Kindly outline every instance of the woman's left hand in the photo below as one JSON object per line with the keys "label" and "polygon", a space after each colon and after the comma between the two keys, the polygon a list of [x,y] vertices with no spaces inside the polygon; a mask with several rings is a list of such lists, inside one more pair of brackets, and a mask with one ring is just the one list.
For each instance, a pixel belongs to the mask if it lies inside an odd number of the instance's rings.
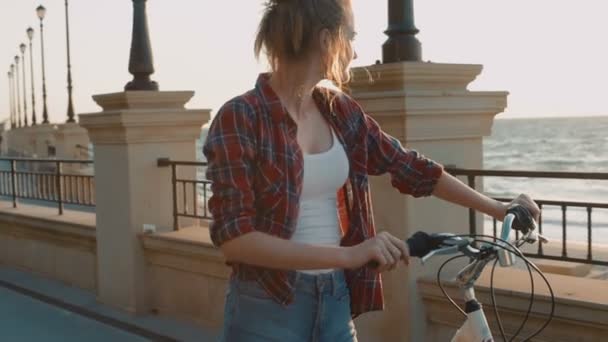
{"label": "woman's left hand", "polygon": [[530,211],[536,223],[538,223],[540,215],[541,210],[538,206],[530,196],[526,194],[520,194],[519,196],[509,203],[505,205],[505,213],[507,208],[514,204],[518,204],[521,205]]}

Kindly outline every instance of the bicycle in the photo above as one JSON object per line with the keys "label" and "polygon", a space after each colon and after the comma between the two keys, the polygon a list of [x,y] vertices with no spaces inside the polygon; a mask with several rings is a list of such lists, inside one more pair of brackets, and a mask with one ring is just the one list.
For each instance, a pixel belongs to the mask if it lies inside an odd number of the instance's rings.
{"label": "bicycle", "polygon": [[[536,223],[527,209],[518,205],[510,207],[503,222],[500,238],[486,235],[458,235],[443,233],[430,235],[423,232],[417,232],[407,241],[411,256],[419,257],[423,264],[437,255],[443,255],[460,254],[449,259],[442,264],[437,273],[437,281],[441,290],[446,297],[466,318],[465,322],[457,331],[451,341],[456,342],[490,342],[494,340],[481,304],[475,297],[474,285],[484,269],[490,262],[494,261],[491,275],[490,288],[492,303],[500,332],[503,340],[508,341],[498,311],[494,290],[494,271],[498,263],[502,267],[511,267],[514,263],[514,256],[521,258],[525,263],[530,274],[531,286],[530,304],[522,324],[509,341],[514,341],[522,331],[529,317],[534,299],[534,282],[531,267],[543,278],[549,289],[552,304],[548,319],[538,330],[522,340],[527,341],[541,333],[548,325],[553,317],[555,308],[555,300],[553,291],[547,279],[539,268],[526,258],[519,249],[524,243],[548,243],[547,239],[536,233]],[[469,257],[471,262],[456,274],[456,281],[463,294],[465,305],[464,310],[448,295],[441,283],[441,273],[444,267],[452,261],[464,257]],[[514,244],[508,241],[512,229],[522,232],[522,237],[516,240]],[[480,244],[479,248],[475,247],[474,243]]]}

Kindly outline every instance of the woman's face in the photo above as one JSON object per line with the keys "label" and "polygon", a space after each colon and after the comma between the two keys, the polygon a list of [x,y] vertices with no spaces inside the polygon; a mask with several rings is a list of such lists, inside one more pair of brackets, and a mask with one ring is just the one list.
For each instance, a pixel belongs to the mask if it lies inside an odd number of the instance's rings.
{"label": "woman's face", "polygon": [[[358,57],[354,49],[353,44],[356,34],[354,27],[354,17],[349,3],[346,9],[347,18],[339,33],[341,35],[338,40],[338,46],[331,47],[331,41],[336,39],[330,37],[331,33],[327,30],[323,30],[321,34],[321,55],[326,54],[322,59],[327,60],[334,60],[338,59],[339,64],[344,70],[339,70],[342,80],[348,79],[350,66],[352,61]],[[333,55],[327,55],[328,54],[335,54]]]}
{"label": "woman's face", "polygon": [[343,75],[343,79],[348,79],[348,76],[351,62],[358,57],[354,48],[354,41],[357,33],[356,32],[354,22],[354,17],[351,9],[349,4],[347,11],[347,19],[343,34],[345,35],[344,39],[345,43],[344,50],[340,57],[342,59],[340,64],[344,66]]}

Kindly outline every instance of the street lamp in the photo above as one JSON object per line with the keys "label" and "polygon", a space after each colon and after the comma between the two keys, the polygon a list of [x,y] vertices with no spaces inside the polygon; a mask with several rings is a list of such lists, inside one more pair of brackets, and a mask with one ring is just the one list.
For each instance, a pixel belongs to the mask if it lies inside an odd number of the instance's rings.
{"label": "street lamp", "polygon": [[45,67],[44,55],[43,22],[46,12],[45,6],[39,5],[36,10],[37,14],[40,20],[40,26],[41,48],[42,72],[42,77],[43,83],[42,87],[43,97],[43,124],[49,124],[48,118],[47,107],[46,97],[47,98],[46,90]]}
{"label": "street lamp", "polygon": [[26,128],[28,125],[27,106],[26,85],[25,64],[25,57],[26,45],[22,43],[21,45],[20,43],[21,58],[22,64],[23,95],[23,108],[24,124]]}
{"label": "street lamp", "polygon": [[12,71],[8,71],[9,87],[9,95],[10,115],[10,119],[11,129],[15,128],[14,127],[14,112],[13,93],[13,88]]}
{"label": "street lamp", "polygon": [[67,114],[68,118],[67,123],[74,123],[75,121],[74,116],[74,112],[72,98],[72,80],[71,73],[70,50],[69,28],[68,7],[68,0],[65,0],[65,11],[66,29],[67,51],[67,68],[68,72],[67,77],[68,85],[67,90],[68,88],[68,107]]}
{"label": "street lamp", "polygon": [[31,82],[31,90],[32,112],[32,125],[36,125],[37,123],[35,108],[35,96],[34,77],[33,56],[32,41],[34,33],[34,32],[33,28],[29,27],[26,31],[29,41],[30,60]]}
{"label": "street lamp", "polygon": [[140,90],[158,91],[158,84],[150,79],[150,75],[154,73],[153,60],[147,22],[146,5],[146,0],[133,0],[133,18],[132,37],[129,64],[129,72],[135,77],[125,87],[125,91]]}
{"label": "street lamp", "polygon": [[388,8],[389,24],[385,33],[390,38],[382,45],[383,53],[383,63],[389,63],[407,61],[421,61],[422,56],[421,49],[421,44],[415,35],[420,31],[415,27],[414,20],[413,0],[388,0]]}
{"label": "street lamp", "polygon": [[18,119],[18,127],[22,127],[21,113],[20,96],[20,92],[19,71],[19,57],[17,54],[14,58],[15,63],[15,67],[16,83],[17,99]]}
{"label": "street lamp", "polygon": [[10,70],[12,77],[12,93],[13,113],[13,120],[14,128],[18,128],[17,106],[15,86],[16,79],[15,78],[15,65],[11,63]]}

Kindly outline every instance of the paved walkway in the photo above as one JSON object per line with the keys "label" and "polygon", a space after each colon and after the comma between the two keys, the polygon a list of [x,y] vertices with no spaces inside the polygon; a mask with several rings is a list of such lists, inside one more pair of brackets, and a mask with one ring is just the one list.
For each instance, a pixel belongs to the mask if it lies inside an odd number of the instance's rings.
{"label": "paved walkway", "polygon": [[68,287],[56,282],[2,266],[0,266],[0,336],[2,341],[19,342],[41,341],[50,342],[92,342],[183,341],[216,341],[215,332],[204,330],[197,326],[158,316],[147,315],[135,316],[98,304],[93,294],[86,291]]}

